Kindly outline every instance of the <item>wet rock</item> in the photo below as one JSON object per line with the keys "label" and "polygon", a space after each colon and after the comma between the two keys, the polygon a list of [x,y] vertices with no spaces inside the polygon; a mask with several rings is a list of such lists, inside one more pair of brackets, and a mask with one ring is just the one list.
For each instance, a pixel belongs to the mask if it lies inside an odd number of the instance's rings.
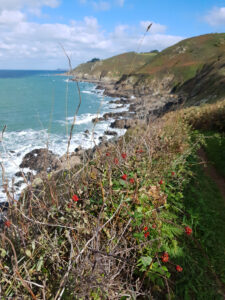
{"label": "wet rock", "polygon": [[95,117],[97,118],[93,118],[92,121],[93,123],[97,123],[101,121],[104,121],[104,118],[100,117],[101,118]]}
{"label": "wet rock", "polygon": [[125,111],[123,112],[117,112],[105,113],[103,116],[104,119],[107,120],[111,118],[116,119],[120,118],[121,117],[128,117],[130,116],[130,112]]}
{"label": "wet rock", "polygon": [[128,129],[133,126],[135,125],[134,120],[130,119],[118,119],[111,123],[110,127],[113,128]]}
{"label": "wet rock", "polygon": [[21,187],[22,184],[24,184],[24,180],[21,180],[13,184],[17,187]]}
{"label": "wet rock", "polygon": [[90,134],[89,130],[85,130],[84,134],[85,133],[86,134]]}
{"label": "wet rock", "polygon": [[82,150],[82,147],[81,146],[77,146],[79,147],[75,148],[74,152],[77,153]]}
{"label": "wet rock", "polygon": [[5,221],[5,217],[7,216],[8,206],[9,208],[9,203],[7,202],[0,202],[0,226],[4,226],[3,225]]}
{"label": "wet rock", "polygon": [[100,138],[99,136],[99,140],[102,142],[107,142],[107,137],[105,136],[101,136]]}
{"label": "wet rock", "polygon": [[34,177],[34,175],[30,172],[24,173],[21,171],[18,172],[14,174],[16,175],[14,176],[19,177],[25,177],[28,181],[32,181]]}
{"label": "wet rock", "polygon": [[35,149],[28,153],[24,156],[22,162],[19,167],[22,168],[29,168],[38,172],[45,171],[50,171],[55,170],[60,167],[60,162],[58,156],[56,155],[51,151],[50,150],[41,148],[42,149]]}
{"label": "wet rock", "polygon": [[105,135],[116,136],[118,135],[116,131],[114,131],[106,130],[104,133]]}

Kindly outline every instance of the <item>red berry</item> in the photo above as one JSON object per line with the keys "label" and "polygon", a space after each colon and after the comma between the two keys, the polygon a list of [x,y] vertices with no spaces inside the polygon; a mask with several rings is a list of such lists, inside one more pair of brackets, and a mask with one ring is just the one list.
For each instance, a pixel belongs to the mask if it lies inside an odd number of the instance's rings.
{"label": "red berry", "polygon": [[122,153],[121,155],[123,159],[126,159],[127,155],[126,153]]}
{"label": "red berry", "polygon": [[110,153],[108,152],[107,151],[106,156],[110,156]]}
{"label": "red berry", "polygon": [[181,266],[177,265],[176,266],[176,271],[178,272],[182,272],[183,270],[183,268]]}
{"label": "red berry", "polygon": [[187,235],[191,235],[192,233],[192,229],[188,226],[186,226],[185,229],[185,231]]}
{"label": "red berry", "polygon": [[121,177],[121,179],[126,180],[127,180],[127,174],[123,174]]}
{"label": "red berry", "polygon": [[118,158],[114,158],[114,163],[117,165],[119,162]]}
{"label": "red berry", "polygon": [[174,176],[175,176],[175,172],[171,172],[171,175]]}
{"label": "red berry", "polygon": [[163,180],[160,180],[159,183],[161,186],[163,184]]}
{"label": "red berry", "polygon": [[164,252],[161,258],[163,260],[161,261],[165,263],[169,261],[169,256],[167,252]]}
{"label": "red berry", "polygon": [[77,202],[79,199],[77,195],[73,195],[72,198],[73,201]]}
{"label": "red berry", "polygon": [[128,181],[132,184],[136,183],[135,182],[134,178],[132,178]]}
{"label": "red berry", "polygon": [[145,231],[149,230],[148,229],[148,227],[146,226],[142,229]]}
{"label": "red berry", "polygon": [[157,226],[158,225],[154,224],[153,223],[152,228],[156,229],[154,228],[157,228]]}
{"label": "red berry", "polygon": [[146,239],[148,237],[150,233],[149,232],[145,232],[144,235]]}
{"label": "red berry", "polygon": [[8,220],[6,221],[5,221],[4,225],[9,228],[11,226],[11,222]]}

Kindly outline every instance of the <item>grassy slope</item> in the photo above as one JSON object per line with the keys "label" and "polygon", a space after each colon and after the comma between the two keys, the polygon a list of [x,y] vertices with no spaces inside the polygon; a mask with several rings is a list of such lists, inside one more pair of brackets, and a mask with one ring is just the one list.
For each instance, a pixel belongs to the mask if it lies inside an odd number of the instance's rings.
{"label": "grassy slope", "polygon": [[210,34],[199,36],[182,41],[175,45],[166,49],[160,53],[148,64],[139,69],[138,74],[141,75],[149,76],[150,81],[155,78],[162,80],[165,76],[172,75],[172,80],[169,87],[175,92],[188,95],[190,105],[198,101],[202,101],[213,102],[218,99],[222,98],[225,94],[225,33],[220,34]]}
{"label": "grassy slope", "polygon": [[123,54],[95,63],[89,63],[83,64],[74,69],[74,74],[80,73],[98,77],[105,76],[114,79],[121,79],[121,82],[128,80],[126,75],[131,75],[136,86],[148,85],[155,80],[159,82],[169,76],[170,78],[166,86],[174,92],[187,95],[189,100],[189,105],[199,101],[212,102],[225,96],[225,33],[218,34],[208,34],[187,39],[180,42],[173,46],[168,48],[157,54],[148,53],[146,54],[139,54],[132,52]]}
{"label": "grassy slope", "polygon": [[92,62],[82,64],[75,68],[72,73],[76,75],[78,73],[93,75],[100,74],[104,77],[106,76],[114,78],[120,78],[124,74],[130,73],[135,71],[147,63],[151,61],[156,54],[154,53],[143,53],[139,54],[134,52],[128,52],[103,60],[99,62],[91,63]]}
{"label": "grassy slope", "polygon": [[[43,184],[32,192],[28,191],[20,201],[13,202],[8,210],[10,222],[0,237],[4,242],[4,249],[0,247],[0,268],[1,286],[4,297],[15,296],[31,299],[31,291],[38,299],[42,299],[44,284],[46,298],[50,299],[55,298],[57,292],[63,294],[62,299],[70,300],[75,299],[125,299],[124,294],[134,298],[140,293],[148,299],[150,295],[157,299],[222,299],[219,292],[219,286],[213,273],[215,271],[220,280],[224,282],[224,254],[223,250],[225,233],[224,222],[224,203],[213,183],[205,177],[194,158],[201,137],[187,126],[188,113],[192,121],[193,111],[189,109],[184,112],[169,114],[147,127],[139,127],[129,130],[123,139],[107,148],[96,151],[95,158],[82,166],[80,172],[73,170],[63,172],[55,177],[49,173]],[[211,118],[209,113],[217,115],[215,107],[220,110],[219,104],[215,104],[213,110],[210,105],[195,109],[199,113],[200,108],[208,112],[207,120]],[[188,224],[194,232],[190,235],[185,234],[185,228]],[[166,263],[162,259],[164,252],[168,252],[169,259]],[[28,289],[24,281],[38,283],[30,286],[32,291]],[[180,273],[175,270],[178,263],[184,269]],[[204,124],[204,114],[198,114],[201,120],[198,124]],[[17,259],[17,264],[12,269],[12,259]],[[73,194],[78,195],[78,201],[72,201]],[[127,180],[122,179],[123,174],[127,174]],[[225,122],[222,114],[219,122]],[[210,265],[204,254],[210,258]]]}
{"label": "grassy slope", "polygon": [[[220,194],[213,181],[205,175],[201,167],[196,166],[191,168],[195,175],[195,177],[186,188],[184,192],[184,206],[186,210],[191,218],[191,222],[195,232],[194,236],[195,240],[189,240],[183,244],[184,254],[180,259],[180,263],[186,269],[181,277],[176,283],[176,295],[177,299],[223,299],[222,295],[218,292],[220,289],[213,273],[214,271],[220,280],[225,284],[225,262],[224,264],[225,226],[224,222],[225,216],[225,207],[224,200]],[[198,243],[195,242],[197,239]]]}

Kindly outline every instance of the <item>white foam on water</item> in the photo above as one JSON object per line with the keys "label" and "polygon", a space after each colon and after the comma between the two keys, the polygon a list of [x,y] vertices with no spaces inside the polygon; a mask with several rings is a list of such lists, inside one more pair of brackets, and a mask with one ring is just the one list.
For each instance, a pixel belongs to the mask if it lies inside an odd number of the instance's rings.
{"label": "white foam on water", "polygon": [[94,94],[94,92],[93,91],[85,90],[80,93],[89,94]]}
{"label": "white foam on water", "polygon": [[[4,133],[4,138],[2,142],[0,140],[0,162],[3,163],[5,172],[5,177],[9,182],[9,187],[12,180],[16,183],[23,179],[15,177],[15,173],[22,170],[19,167],[25,155],[34,149],[45,148],[48,143],[48,149],[61,156],[67,152],[68,137],[66,135],[48,134],[47,130],[38,130],[28,129],[19,132],[13,131]],[[117,104],[111,103],[107,101],[102,101],[101,110],[102,110],[101,114],[96,114],[86,113],[76,117],[75,125],[82,125],[86,124],[90,134],[85,135],[83,131],[73,134],[70,145],[70,152],[72,152],[79,146],[85,149],[91,148],[100,143],[99,137],[103,136],[105,131],[111,129],[109,124],[115,120],[112,119],[94,124],[93,125],[92,118],[101,117],[105,112],[109,112],[110,107],[115,112],[125,111],[129,109],[129,105],[119,108]],[[102,99],[104,90],[98,90],[95,86],[88,90],[82,91],[91,94],[96,93],[100,99]],[[68,117],[67,120],[57,120],[62,126],[73,124],[73,117]],[[7,201],[6,196],[3,190],[1,182],[0,183],[0,201]],[[15,199],[16,197],[18,200],[18,196],[26,186],[24,182],[21,186],[16,189]],[[124,129],[112,129],[117,132],[119,137],[127,131]],[[25,173],[32,170],[26,169],[22,169]],[[50,76],[46,74],[40,76]],[[32,171],[35,176],[36,172]],[[91,134],[93,130],[95,134]],[[71,82],[68,78],[69,83]]]}

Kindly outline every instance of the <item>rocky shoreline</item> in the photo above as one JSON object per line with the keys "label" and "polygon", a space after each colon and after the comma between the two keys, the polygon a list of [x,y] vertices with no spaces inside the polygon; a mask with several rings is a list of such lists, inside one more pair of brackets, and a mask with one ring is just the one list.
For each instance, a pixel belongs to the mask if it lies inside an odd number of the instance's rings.
{"label": "rocky shoreline", "polygon": [[[91,149],[82,149],[82,147],[77,148],[68,156],[65,154],[61,157],[55,154],[51,151],[47,149],[35,149],[25,155],[20,166],[21,169],[28,168],[36,174],[34,175],[31,171],[24,173],[20,171],[15,174],[16,177],[21,179],[15,185],[14,189],[18,188],[23,184],[25,180],[35,188],[42,184],[42,179],[49,173],[59,173],[63,171],[68,170],[81,165],[86,161],[93,156],[97,148],[102,147],[107,147],[109,142],[114,142],[118,139],[117,132],[112,129],[128,129],[140,123],[153,121],[153,120],[182,103],[182,100],[175,95],[166,92],[151,95],[139,92],[131,85],[121,86],[120,83],[113,81],[105,81],[93,79],[78,78],[76,79],[70,79],[80,81],[93,83],[97,85],[95,89],[104,90],[103,95],[119,99],[113,100],[109,103],[119,105],[114,109],[126,107],[127,104],[130,108],[126,111],[118,112],[107,112],[102,117],[93,119],[92,122],[95,123],[113,119],[110,125],[111,130],[106,130],[103,136],[99,138],[100,141],[99,145]],[[85,137],[91,134],[87,129],[84,133]]]}

